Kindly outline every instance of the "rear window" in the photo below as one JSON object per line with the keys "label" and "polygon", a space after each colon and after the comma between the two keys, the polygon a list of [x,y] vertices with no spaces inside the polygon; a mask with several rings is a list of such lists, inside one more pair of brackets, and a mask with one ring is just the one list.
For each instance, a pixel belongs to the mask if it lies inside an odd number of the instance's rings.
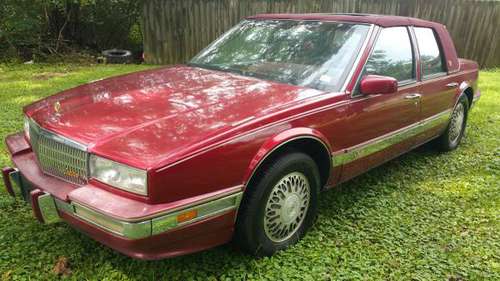
{"label": "rear window", "polygon": [[446,73],[443,62],[443,56],[436,38],[434,31],[430,28],[419,28],[414,28],[415,33],[420,54],[421,67],[422,77],[425,79],[437,75]]}

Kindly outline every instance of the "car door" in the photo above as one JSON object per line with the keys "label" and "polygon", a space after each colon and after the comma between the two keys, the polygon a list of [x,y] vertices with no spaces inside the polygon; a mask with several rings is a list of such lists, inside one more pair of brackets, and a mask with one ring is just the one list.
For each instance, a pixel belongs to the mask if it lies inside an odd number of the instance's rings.
{"label": "car door", "polygon": [[412,126],[418,122],[420,110],[420,97],[416,74],[416,56],[415,47],[411,39],[408,27],[390,27],[381,29],[375,42],[370,55],[358,80],[358,85],[363,76],[370,74],[394,77],[398,80],[398,91],[392,94],[364,95],[355,90],[350,100],[348,118],[349,126],[342,137],[345,150],[334,156],[335,163],[343,165],[341,181],[345,181],[410,149],[414,143],[412,138],[407,138],[401,134],[407,126]]}
{"label": "car door", "polygon": [[[457,93],[459,84],[456,80],[456,77],[448,75],[443,52],[438,37],[432,28],[422,27],[413,27],[420,60],[420,70],[421,84],[420,88],[421,100],[421,114],[420,118],[425,121],[434,119],[441,115],[446,115],[449,110],[453,108],[455,97]],[[437,126],[424,131],[420,134],[417,141],[421,144],[440,133],[443,126]]]}

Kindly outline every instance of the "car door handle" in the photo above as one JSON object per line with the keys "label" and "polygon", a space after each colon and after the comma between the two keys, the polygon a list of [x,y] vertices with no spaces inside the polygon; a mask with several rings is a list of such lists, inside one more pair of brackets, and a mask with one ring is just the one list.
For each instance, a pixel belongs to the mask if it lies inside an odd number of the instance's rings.
{"label": "car door handle", "polygon": [[409,99],[411,100],[416,99],[420,99],[421,97],[421,95],[417,93],[412,93],[414,94],[409,94],[404,97],[405,99]]}
{"label": "car door handle", "polygon": [[457,87],[459,84],[456,82],[452,82],[447,84],[446,83],[446,87],[451,88]]}

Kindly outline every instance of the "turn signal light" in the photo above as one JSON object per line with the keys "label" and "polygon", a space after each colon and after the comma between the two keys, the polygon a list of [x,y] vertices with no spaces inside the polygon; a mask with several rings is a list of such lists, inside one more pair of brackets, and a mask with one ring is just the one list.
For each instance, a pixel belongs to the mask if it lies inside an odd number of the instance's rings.
{"label": "turn signal light", "polygon": [[183,212],[177,215],[177,223],[181,223],[189,221],[197,217],[198,213],[199,212],[195,209],[194,209]]}

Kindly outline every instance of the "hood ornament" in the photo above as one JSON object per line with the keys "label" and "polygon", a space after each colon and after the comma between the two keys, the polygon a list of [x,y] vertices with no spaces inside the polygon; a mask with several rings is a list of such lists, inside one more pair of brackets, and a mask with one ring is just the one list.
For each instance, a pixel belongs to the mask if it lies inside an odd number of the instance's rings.
{"label": "hood ornament", "polygon": [[53,107],[55,112],[58,113],[59,113],[61,109],[61,105],[59,101],[58,101],[56,102],[55,102]]}

